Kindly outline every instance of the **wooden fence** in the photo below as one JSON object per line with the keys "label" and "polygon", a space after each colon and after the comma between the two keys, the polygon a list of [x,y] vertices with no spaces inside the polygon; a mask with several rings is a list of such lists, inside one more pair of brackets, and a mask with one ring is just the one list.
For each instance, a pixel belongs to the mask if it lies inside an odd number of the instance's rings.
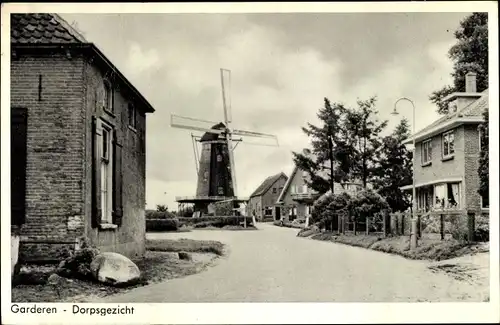
{"label": "wooden fence", "polygon": [[[489,222],[489,211],[453,210],[443,210],[441,211],[417,212],[417,238],[421,238],[425,235],[433,236],[442,240],[449,237],[461,240],[470,241],[475,241],[475,231],[481,226]],[[347,213],[337,213],[333,215],[325,225],[325,230],[345,234],[376,234],[386,236],[403,236],[411,234],[411,221],[413,216],[411,212],[399,213],[391,213],[385,212],[372,216],[367,216],[363,221],[355,219]]]}

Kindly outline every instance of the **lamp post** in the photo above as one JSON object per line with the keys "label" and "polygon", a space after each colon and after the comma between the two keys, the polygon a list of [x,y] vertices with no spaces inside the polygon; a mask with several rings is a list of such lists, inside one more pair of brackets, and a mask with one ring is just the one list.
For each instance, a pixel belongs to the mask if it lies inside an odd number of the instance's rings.
{"label": "lamp post", "polygon": [[414,249],[417,247],[417,221],[416,210],[417,206],[416,201],[416,189],[415,166],[415,155],[416,151],[415,140],[415,105],[413,101],[405,97],[401,97],[394,104],[394,109],[391,115],[397,115],[399,114],[397,110],[397,104],[401,101],[405,100],[411,103],[413,110],[413,122],[412,120],[413,128],[413,134],[412,138],[413,142],[413,167],[412,178],[413,182],[412,189],[412,210],[411,233],[411,248]]}

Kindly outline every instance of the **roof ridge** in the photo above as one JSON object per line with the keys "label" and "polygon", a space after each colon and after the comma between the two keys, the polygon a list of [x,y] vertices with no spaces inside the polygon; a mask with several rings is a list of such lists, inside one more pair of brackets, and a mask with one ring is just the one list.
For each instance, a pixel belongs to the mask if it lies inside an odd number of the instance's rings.
{"label": "roof ridge", "polygon": [[50,15],[60,24],[67,30],[69,34],[76,38],[79,41],[83,43],[89,43],[82,34],[78,31],[72,26],[63,18],[58,14],[56,13],[52,13],[48,15]]}

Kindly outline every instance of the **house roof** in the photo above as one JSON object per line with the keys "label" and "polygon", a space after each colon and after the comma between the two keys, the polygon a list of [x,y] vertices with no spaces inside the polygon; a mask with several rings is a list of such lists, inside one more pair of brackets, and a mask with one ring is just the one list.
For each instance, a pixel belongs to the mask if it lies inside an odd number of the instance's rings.
{"label": "house roof", "polygon": [[482,115],[484,109],[488,107],[489,93],[487,88],[486,90],[482,92],[480,98],[456,112],[451,112],[432,123],[413,135],[413,136],[404,141],[405,144],[412,142],[414,137],[416,141],[422,140],[422,139],[433,135],[434,133],[442,131],[447,128],[451,128],[463,123],[479,123],[483,120]]}
{"label": "house roof", "polygon": [[277,203],[281,202],[291,183],[291,182],[293,179],[298,170],[298,168],[296,164],[290,176],[287,180],[277,200]]}
{"label": "house roof", "polygon": [[20,44],[57,44],[80,43],[88,43],[82,35],[72,27],[63,19],[58,14],[51,14],[36,13],[32,14],[11,14],[11,43]]}
{"label": "house roof", "polygon": [[282,171],[281,173],[271,176],[270,176],[263,181],[259,187],[252,193],[250,197],[253,197],[260,196],[267,192],[272,186],[275,183],[283,176],[288,180],[288,178]]}
{"label": "house roof", "polygon": [[145,98],[94,44],[87,41],[76,29],[72,27],[62,18],[56,14],[28,13],[30,14],[11,14],[11,46],[16,49],[26,48],[37,49],[66,46],[79,49],[90,49],[97,59],[113,70],[118,77],[132,92],[144,106],[145,111],[151,113],[155,111],[151,104]]}

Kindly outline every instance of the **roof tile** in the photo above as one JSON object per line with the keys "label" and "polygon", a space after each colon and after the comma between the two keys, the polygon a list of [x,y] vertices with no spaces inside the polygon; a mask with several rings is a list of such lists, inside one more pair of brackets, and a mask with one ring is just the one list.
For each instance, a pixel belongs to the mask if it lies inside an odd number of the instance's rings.
{"label": "roof tile", "polygon": [[73,31],[69,30],[58,21],[54,15],[50,14],[31,13],[29,14],[11,14],[11,43],[18,44],[43,44],[82,43],[74,34]]}

